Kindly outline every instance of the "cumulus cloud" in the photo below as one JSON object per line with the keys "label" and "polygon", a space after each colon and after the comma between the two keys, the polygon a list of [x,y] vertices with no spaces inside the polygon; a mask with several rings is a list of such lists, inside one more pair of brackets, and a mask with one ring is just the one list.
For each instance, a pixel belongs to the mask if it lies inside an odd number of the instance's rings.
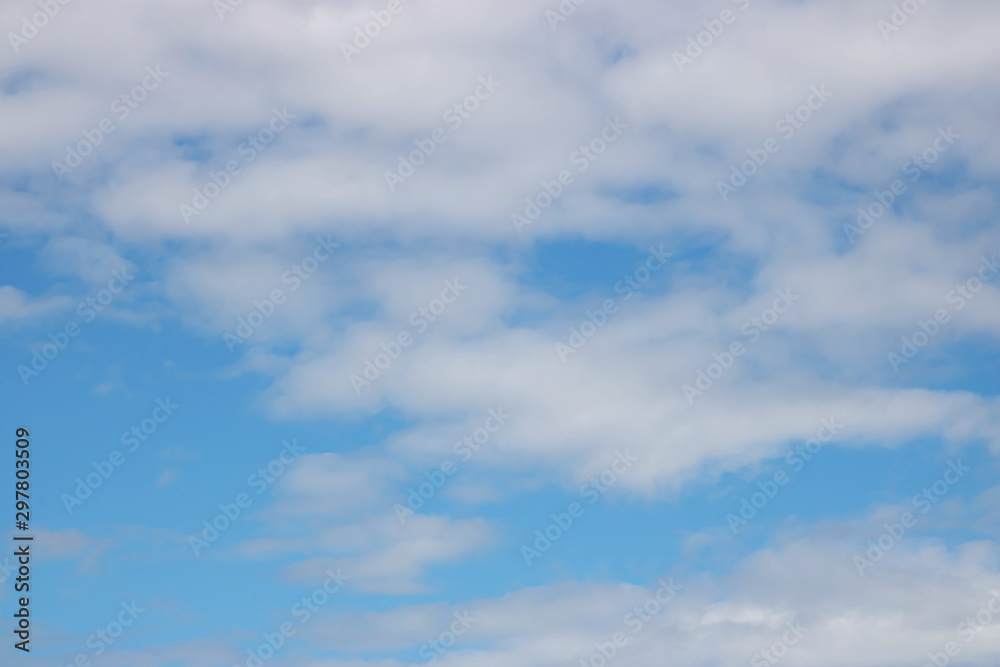
{"label": "cumulus cloud", "polygon": [[[218,3],[184,0],[163,4],[109,0],[92,6],[70,2],[33,34],[0,50],[0,224],[19,235],[17,248],[1,247],[0,325],[19,331],[69,307],[126,264],[144,276],[106,319],[180,333],[220,354],[214,380],[247,385],[267,419],[305,425],[334,423],[349,434],[326,451],[305,455],[250,517],[247,535],[212,559],[273,566],[286,584],[310,587],[334,567],[351,574],[351,594],[376,594],[372,609],[338,610],[303,633],[312,652],[278,657],[274,663],[318,667],[402,664],[464,608],[480,619],[441,663],[542,665],[588,658],[657,587],[612,581],[556,582],[448,603],[433,596],[437,569],[467,563],[503,540],[501,521],[474,512],[544,485],[571,491],[626,450],[640,461],[614,491],[666,503],[688,484],[712,485],[728,472],[751,470],[835,421],[834,447],[875,453],[930,441],[949,452],[982,445],[1000,452],[1000,402],[980,375],[1000,329],[996,226],[1000,146],[996,129],[999,6],[990,0],[924,4],[896,30],[885,30],[894,7],[860,0],[586,3],[554,25],[556,3],[486,0],[472,3],[410,2],[349,58],[344,51],[381,3],[254,0],[217,15]],[[800,620],[810,631],[789,653],[786,664],[876,667],[917,663],[955,637],[955,627],[999,586],[993,541],[916,540],[863,578],[850,562],[857,539],[890,505],[858,519],[777,536],[726,572],[699,572],[622,652],[628,664],[744,665]],[[401,522],[395,510],[415,477],[453,456],[454,443],[479,426],[490,408],[511,415],[469,471],[443,494],[466,509],[462,517],[425,512]],[[225,664],[242,658],[212,639],[109,654],[108,664]],[[72,528],[39,534],[42,556],[98,563],[111,544]],[[956,525],[989,526],[998,505],[994,489],[952,517]],[[39,6],[23,0],[0,7],[0,23],[17,35]],[[969,665],[989,664],[999,637],[987,628],[962,653]],[[688,554],[713,547],[716,535],[708,528],[688,539]],[[350,429],[378,418],[391,426],[366,440]],[[160,536],[176,557],[186,540],[172,527]],[[182,485],[167,469],[159,479],[164,493]],[[45,280],[18,253],[34,250]],[[389,595],[428,596],[386,608]],[[671,255],[653,272],[646,255]]]}
{"label": "cumulus cloud", "polygon": [[10,323],[27,321],[44,314],[63,309],[70,305],[70,298],[57,296],[33,298],[21,290],[9,285],[0,286],[0,322]]}

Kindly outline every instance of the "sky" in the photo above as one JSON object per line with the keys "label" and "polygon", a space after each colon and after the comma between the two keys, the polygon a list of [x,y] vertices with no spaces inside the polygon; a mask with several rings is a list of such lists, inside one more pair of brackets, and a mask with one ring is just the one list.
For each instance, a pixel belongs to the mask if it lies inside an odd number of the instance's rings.
{"label": "sky", "polygon": [[30,653],[16,648],[14,516],[0,537],[1,664],[55,667],[296,667],[515,666],[854,667],[995,666],[1000,656],[1000,379],[1000,133],[1000,5],[992,1],[718,0],[713,2],[556,0],[281,0],[9,0],[0,14],[0,387],[6,511],[13,515],[18,428],[30,433]]}

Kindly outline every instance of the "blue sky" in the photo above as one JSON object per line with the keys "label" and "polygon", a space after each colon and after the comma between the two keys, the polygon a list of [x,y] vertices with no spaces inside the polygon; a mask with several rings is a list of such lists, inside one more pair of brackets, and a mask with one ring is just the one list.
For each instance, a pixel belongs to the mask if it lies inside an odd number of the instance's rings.
{"label": "blue sky", "polygon": [[[132,667],[393,667],[409,665],[689,665],[693,667],[995,665],[1000,649],[998,314],[1000,310],[1000,161],[995,4],[747,0],[700,3],[316,2],[34,3],[17,0],[0,9],[8,45],[0,53],[0,380],[3,432],[32,431],[32,653],[1,645],[2,664]],[[0,559],[0,607],[9,620],[16,606],[8,560]]]}

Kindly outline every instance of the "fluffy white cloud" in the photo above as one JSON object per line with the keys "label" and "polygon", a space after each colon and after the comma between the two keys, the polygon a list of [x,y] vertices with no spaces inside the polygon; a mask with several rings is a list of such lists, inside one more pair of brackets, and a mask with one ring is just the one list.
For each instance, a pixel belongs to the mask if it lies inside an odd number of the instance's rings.
{"label": "fluffy white cloud", "polygon": [[[476,665],[577,663],[597,653],[596,643],[606,645],[620,631],[628,640],[615,659],[637,665],[661,665],[665,657],[682,664],[745,665],[785,637],[794,640],[783,663],[806,666],[827,664],[832,655],[840,664],[873,667],[920,663],[953,640],[961,647],[963,664],[986,665],[1000,644],[1000,634],[995,623],[977,632],[960,632],[957,627],[986,607],[1000,587],[995,546],[972,541],[951,554],[940,549],[901,548],[880,569],[861,578],[851,562],[852,548],[836,536],[819,534],[753,554],[728,575],[718,579],[702,577],[689,581],[667,576],[682,592],[664,605],[653,601],[661,584],[564,583],[516,591],[501,597],[458,604],[403,607],[379,613],[333,615],[308,627],[307,638],[319,648],[377,655],[407,647],[413,652],[450,628],[454,612],[467,612],[474,621],[450,652],[441,657],[442,664]],[[794,623],[804,631],[801,639],[790,633],[786,624]],[[647,604],[645,615],[635,610]],[[348,664],[336,661],[317,665]]]}
{"label": "fluffy white cloud", "polygon": [[71,302],[70,298],[58,296],[33,298],[21,290],[9,285],[2,285],[0,289],[0,323],[22,322],[48,313],[66,308]]}

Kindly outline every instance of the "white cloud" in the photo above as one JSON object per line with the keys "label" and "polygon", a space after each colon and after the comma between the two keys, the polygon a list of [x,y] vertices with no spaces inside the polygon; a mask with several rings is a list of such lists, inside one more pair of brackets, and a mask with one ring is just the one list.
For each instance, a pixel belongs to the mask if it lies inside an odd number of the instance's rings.
{"label": "white cloud", "polygon": [[64,309],[70,305],[71,301],[68,297],[58,296],[33,298],[21,290],[9,285],[2,285],[0,289],[0,323],[20,322],[27,321],[52,312]]}
{"label": "white cloud", "polygon": [[616,659],[632,665],[661,665],[665,656],[681,664],[744,665],[786,633],[786,623],[797,621],[807,632],[789,651],[786,663],[806,667],[827,664],[833,655],[839,664],[874,667],[914,663],[953,640],[961,644],[963,660],[972,665],[986,665],[1000,644],[1000,631],[993,624],[967,645],[956,632],[956,625],[985,606],[1000,583],[995,565],[996,549],[983,543],[967,543],[952,554],[939,549],[909,550],[879,572],[861,579],[851,563],[850,550],[844,543],[821,534],[753,554],[728,575],[715,581],[703,576],[688,582],[673,576],[674,583],[684,587],[680,595],[651,615],[648,624],[627,623],[627,615],[655,595],[658,583],[647,587],[610,583],[565,583],[519,590],[497,598],[444,605],[401,607],[386,612],[329,616],[308,629],[308,638],[320,649],[376,654],[408,647],[411,652],[449,627],[452,611],[467,611],[475,620],[469,631],[442,660],[442,664],[487,665],[503,664],[542,665],[586,659],[618,631],[630,639]]}

